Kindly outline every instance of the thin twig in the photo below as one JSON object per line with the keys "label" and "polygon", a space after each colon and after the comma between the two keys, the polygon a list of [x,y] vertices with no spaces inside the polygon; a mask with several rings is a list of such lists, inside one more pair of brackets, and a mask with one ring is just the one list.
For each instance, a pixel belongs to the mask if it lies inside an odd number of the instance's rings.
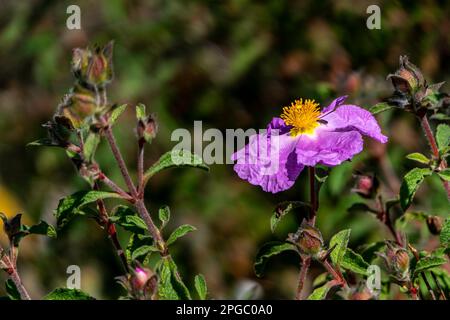
{"label": "thin twig", "polygon": [[144,154],[145,140],[143,139],[139,139],[138,142],[138,162],[137,166],[138,174],[138,193],[143,196],[144,190]]}

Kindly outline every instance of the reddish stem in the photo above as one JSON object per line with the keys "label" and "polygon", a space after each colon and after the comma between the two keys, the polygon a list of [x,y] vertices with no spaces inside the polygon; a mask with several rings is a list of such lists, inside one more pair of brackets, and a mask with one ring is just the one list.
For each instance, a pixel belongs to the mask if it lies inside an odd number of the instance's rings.
{"label": "reddish stem", "polygon": [[[428,119],[426,115],[424,115],[420,120],[424,132],[434,157],[437,159],[440,159],[440,155],[438,147],[431,128]],[[448,181],[441,179],[442,182],[445,189],[446,190],[448,199],[450,200],[450,184]],[[446,159],[441,159],[441,161],[439,165],[439,170],[443,170],[447,168],[447,164],[445,160]]]}

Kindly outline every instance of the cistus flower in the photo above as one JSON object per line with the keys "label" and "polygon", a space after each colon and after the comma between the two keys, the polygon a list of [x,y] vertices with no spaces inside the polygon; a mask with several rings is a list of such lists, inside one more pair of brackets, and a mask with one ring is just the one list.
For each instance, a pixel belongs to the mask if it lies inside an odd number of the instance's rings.
{"label": "cistus flower", "polygon": [[382,143],[387,143],[387,137],[383,135],[377,122],[370,112],[356,105],[344,105],[347,95],[336,99],[322,111],[314,100],[297,100],[289,106],[284,108],[280,118],[276,117],[269,123],[265,132],[255,135],[250,138],[249,144],[232,155],[232,160],[236,161],[234,168],[239,177],[255,185],[261,186],[264,191],[275,193],[291,188],[305,166],[325,165],[331,167],[350,159],[363,150],[363,135],[368,136]]}

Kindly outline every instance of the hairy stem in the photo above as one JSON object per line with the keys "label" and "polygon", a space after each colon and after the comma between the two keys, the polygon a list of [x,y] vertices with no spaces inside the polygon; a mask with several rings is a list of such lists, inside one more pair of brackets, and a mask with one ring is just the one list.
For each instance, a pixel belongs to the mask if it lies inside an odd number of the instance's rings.
{"label": "hairy stem", "polygon": [[113,135],[110,127],[108,126],[105,133],[111,149],[114,156],[118,164],[123,177],[130,191],[131,195],[133,199],[134,205],[140,217],[143,219],[146,224],[150,234],[154,240],[160,252],[161,256],[167,256],[169,255],[166,244],[162,236],[160,231],[154,223],[152,218],[145,205],[143,199],[143,193],[139,195],[132,181],[127,168],[124,160]]}
{"label": "hairy stem", "polygon": [[[311,210],[310,215],[308,221],[310,225],[314,226],[316,217],[316,213],[318,205],[315,184],[315,167],[309,167],[309,174],[310,200]],[[304,283],[306,279],[309,267],[311,262],[311,257],[303,258],[302,261],[299,278],[299,282],[297,288],[296,299],[301,301],[303,286],[304,288]]]}
{"label": "hairy stem", "polygon": [[138,162],[137,166],[138,174],[138,190],[139,194],[143,194],[144,190],[144,152],[145,140],[143,139],[139,139],[138,144]]}
{"label": "hairy stem", "polygon": [[[421,125],[430,146],[433,155],[436,159],[440,159],[440,156],[438,147],[431,128],[428,119],[426,115],[425,115],[419,120],[421,121]],[[450,184],[448,181],[441,179],[442,182],[445,189],[446,190],[448,199],[450,200]],[[447,164],[445,160],[446,159],[441,159],[441,161],[438,168],[442,170],[447,168]]]}
{"label": "hairy stem", "polygon": [[168,251],[167,246],[162,236],[160,230],[156,226],[142,199],[139,199],[135,204],[136,210],[138,211],[139,215],[145,222],[151,235],[154,240],[156,245],[160,252],[161,256],[167,256],[169,255]]}
{"label": "hairy stem", "polygon": [[[120,243],[118,239],[117,232],[114,224],[109,221],[109,216],[103,199],[99,199],[101,200],[97,200],[97,205],[102,219],[101,223],[105,228],[112,243],[119,257],[121,262],[124,269],[128,274],[129,271],[129,266],[123,250]],[[94,185],[94,190],[99,190],[98,184],[96,182]]]}
{"label": "hairy stem", "polygon": [[114,136],[112,132],[111,126],[108,125],[105,130],[105,135],[107,139],[114,157],[115,157],[116,160],[122,175],[129,190],[129,191],[133,197],[133,198],[137,198],[138,196],[136,189],[133,183],[122,155],[117,145],[117,143]]}
{"label": "hairy stem", "polygon": [[6,254],[2,259],[3,263],[8,267],[6,271],[10,279],[12,280],[16,287],[20,295],[22,300],[31,300],[31,298],[23,284],[18,272],[15,263],[14,265],[12,261]]}
{"label": "hairy stem", "polygon": [[298,284],[296,294],[296,300],[301,300],[302,298],[302,293],[304,285],[307,275],[308,270],[311,262],[311,257],[307,257],[303,259],[302,258],[302,263],[300,271],[299,276]]}
{"label": "hairy stem", "polygon": [[347,286],[347,283],[345,279],[340,271],[335,269],[329,262],[328,259],[327,259],[322,262],[322,263],[325,268],[335,279],[338,285],[339,284],[341,286]]}

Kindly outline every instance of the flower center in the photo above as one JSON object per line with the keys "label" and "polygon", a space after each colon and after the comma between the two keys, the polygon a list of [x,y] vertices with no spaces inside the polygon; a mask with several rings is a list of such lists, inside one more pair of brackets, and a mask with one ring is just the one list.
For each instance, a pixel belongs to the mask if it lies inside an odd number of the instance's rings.
{"label": "flower center", "polygon": [[290,133],[292,136],[296,136],[300,134],[310,134],[314,133],[314,129],[320,125],[318,121],[321,113],[319,108],[319,104],[312,100],[308,99],[304,100],[301,99],[293,101],[290,106],[283,108],[283,112],[280,117],[284,121],[286,125],[292,126]]}

